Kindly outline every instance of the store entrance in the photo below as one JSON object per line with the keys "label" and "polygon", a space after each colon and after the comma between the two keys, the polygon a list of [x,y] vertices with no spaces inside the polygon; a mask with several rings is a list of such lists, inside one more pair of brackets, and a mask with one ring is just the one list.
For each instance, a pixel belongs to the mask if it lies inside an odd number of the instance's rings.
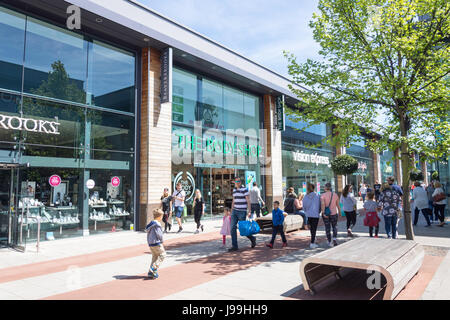
{"label": "store entrance", "polygon": [[26,243],[26,238],[24,235],[24,230],[26,233],[26,212],[18,205],[20,200],[19,187],[19,176],[24,168],[16,164],[6,164],[0,163],[0,245],[3,246],[11,247],[20,251],[25,251]]}
{"label": "store entrance", "polygon": [[232,202],[232,193],[234,186],[234,180],[236,176],[244,178],[245,170],[242,170],[230,168],[198,168],[197,175],[199,178],[198,186],[201,191],[206,203],[205,213],[211,215],[223,215],[225,207],[231,208]]}
{"label": "store entrance", "polygon": [[314,190],[320,194],[324,191],[324,186],[327,181],[327,178],[322,171],[316,170],[318,171],[310,170],[299,170],[299,175],[301,182],[298,186],[296,185],[293,186],[295,190],[296,193],[302,193],[306,194],[306,187],[307,183],[311,183],[312,184],[317,188]]}

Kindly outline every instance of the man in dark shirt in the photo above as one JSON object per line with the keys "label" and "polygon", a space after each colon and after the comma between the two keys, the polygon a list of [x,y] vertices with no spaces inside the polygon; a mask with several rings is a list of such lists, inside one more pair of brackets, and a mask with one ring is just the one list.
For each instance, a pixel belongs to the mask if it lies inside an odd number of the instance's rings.
{"label": "man in dark shirt", "polygon": [[377,202],[378,201],[381,189],[381,185],[378,180],[377,180],[375,184],[374,185],[375,198]]}

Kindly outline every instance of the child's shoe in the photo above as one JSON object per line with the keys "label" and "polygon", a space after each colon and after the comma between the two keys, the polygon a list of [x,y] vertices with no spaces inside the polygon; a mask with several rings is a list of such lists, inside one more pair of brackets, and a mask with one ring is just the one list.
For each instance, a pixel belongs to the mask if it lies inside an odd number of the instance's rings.
{"label": "child's shoe", "polygon": [[316,244],[314,243],[311,243],[310,246],[311,249],[314,249],[320,247]]}
{"label": "child's shoe", "polygon": [[155,269],[151,268],[151,270],[155,279],[156,279],[160,276],[159,275],[157,271],[157,269]]}
{"label": "child's shoe", "polygon": [[148,272],[148,277],[151,279],[155,279],[155,275],[151,267],[150,270]]}
{"label": "child's shoe", "polygon": [[283,248],[287,247],[287,242],[285,244],[284,242],[282,246]]}
{"label": "child's shoe", "polygon": [[267,243],[269,244],[266,244],[266,246],[272,249],[273,249],[273,245],[271,243]]}

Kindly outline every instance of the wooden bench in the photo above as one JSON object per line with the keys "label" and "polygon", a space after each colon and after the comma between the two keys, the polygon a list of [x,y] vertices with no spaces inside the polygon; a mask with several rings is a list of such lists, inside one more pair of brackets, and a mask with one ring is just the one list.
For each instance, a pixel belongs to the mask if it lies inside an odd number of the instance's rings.
{"label": "wooden bench", "polygon": [[[284,224],[284,231],[285,233],[290,232],[296,230],[300,230],[303,226],[304,222],[302,217],[299,215],[289,215],[285,217]],[[263,232],[266,229],[272,229],[272,214],[268,214],[268,215],[261,217],[257,218],[256,220],[260,227]]]}
{"label": "wooden bench", "polygon": [[[385,289],[383,300],[393,300],[405,286],[418,272],[423,262],[424,256],[424,250],[422,246],[413,241],[407,240],[397,240],[373,238],[357,238],[310,257],[304,259],[300,266],[300,274],[303,284],[304,289],[309,291],[313,296],[315,293],[314,287],[318,284],[328,279],[333,276],[337,279],[342,279],[344,272],[349,272],[353,269],[378,271],[385,277],[385,288],[379,288],[380,291]],[[374,273],[367,273],[367,280]],[[366,286],[367,282],[361,285]]]}

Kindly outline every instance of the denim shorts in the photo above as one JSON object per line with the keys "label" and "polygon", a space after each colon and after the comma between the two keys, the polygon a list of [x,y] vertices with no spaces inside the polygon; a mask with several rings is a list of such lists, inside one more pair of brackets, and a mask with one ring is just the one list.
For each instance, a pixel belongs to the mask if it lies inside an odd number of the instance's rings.
{"label": "denim shorts", "polygon": [[184,210],[184,207],[177,206],[176,208],[175,206],[175,214],[177,218],[181,218]]}

